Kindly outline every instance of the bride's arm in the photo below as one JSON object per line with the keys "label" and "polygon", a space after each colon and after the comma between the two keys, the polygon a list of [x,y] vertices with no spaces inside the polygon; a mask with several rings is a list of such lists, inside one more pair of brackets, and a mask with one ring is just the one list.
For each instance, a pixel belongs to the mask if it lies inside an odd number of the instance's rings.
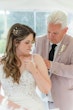
{"label": "bride's arm", "polygon": [[26,69],[31,72],[35,80],[37,85],[42,92],[46,94],[48,94],[51,88],[51,84],[50,77],[49,77],[47,68],[45,63],[43,59],[40,55],[34,55],[34,61],[36,65],[35,67],[33,63],[34,62],[27,61],[25,65],[26,65]]}
{"label": "bride's arm", "polygon": [[[12,108],[11,110],[20,109],[21,110],[22,107],[19,105],[7,99],[7,97],[2,95],[1,86],[2,86],[0,82],[0,106],[2,106],[6,105],[9,109]],[[23,110],[27,110],[29,109],[23,108]],[[1,65],[1,61],[0,63]]]}
{"label": "bride's arm", "polygon": [[[20,106],[16,104],[11,101],[7,100],[6,97],[3,96],[1,92],[1,82],[0,84],[0,105],[4,105],[4,103],[7,104],[8,108],[13,108],[13,110],[17,108],[20,108]],[[24,108],[24,110],[25,110],[25,109]]]}
{"label": "bride's arm", "polygon": [[[6,105],[9,109],[12,108],[12,110],[19,109],[21,108],[21,106],[11,101],[6,99],[7,98],[1,95],[0,96],[0,105],[4,105],[2,106]],[[28,110],[25,108],[23,108],[23,110]]]}
{"label": "bride's arm", "polygon": [[34,74],[34,75],[36,82],[36,83],[41,91],[46,94],[48,94],[51,89],[51,82],[48,72],[48,70],[45,63],[43,59],[40,55],[35,55],[34,60],[35,58],[36,67],[35,71],[36,71]]}

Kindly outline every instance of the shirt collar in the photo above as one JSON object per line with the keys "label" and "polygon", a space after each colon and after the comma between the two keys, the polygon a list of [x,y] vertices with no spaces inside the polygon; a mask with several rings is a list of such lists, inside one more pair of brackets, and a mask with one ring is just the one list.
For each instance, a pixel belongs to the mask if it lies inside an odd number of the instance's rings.
{"label": "shirt collar", "polygon": [[[60,46],[60,45],[62,41],[62,39],[60,42],[55,45],[59,46]],[[50,46],[52,46],[52,44],[54,43],[50,42]]]}

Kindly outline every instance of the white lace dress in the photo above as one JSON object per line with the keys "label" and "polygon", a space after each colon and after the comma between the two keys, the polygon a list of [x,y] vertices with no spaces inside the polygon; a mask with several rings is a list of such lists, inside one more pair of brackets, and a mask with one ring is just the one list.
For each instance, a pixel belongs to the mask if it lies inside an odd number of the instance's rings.
{"label": "white lace dress", "polygon": [[[4,66],[0,65],[0,81],[4,90],[5,96],[7,96],[9,100],[10,100],[22,106],[23,107],[27,108],[27,110],[46,110],[42,101],[38,96],[36,93],[35,88],[36,88],[35,81],[32,75],[32,74],[27,71],[24,71],[21,76],[19,84],[15,83],[12,82],[12,78],[11,77],[7,78],[6,79],[3,71],[3,67]],[[3,109],[6,110],[8,109]]]}

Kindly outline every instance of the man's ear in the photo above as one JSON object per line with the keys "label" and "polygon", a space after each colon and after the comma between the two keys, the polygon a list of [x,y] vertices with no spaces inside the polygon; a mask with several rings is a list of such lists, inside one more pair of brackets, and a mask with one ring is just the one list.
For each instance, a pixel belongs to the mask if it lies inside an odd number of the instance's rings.
{"label": "man's ear", "polygon": [[66,33],[68,29],[68,27],[64,28],[64,33]]}

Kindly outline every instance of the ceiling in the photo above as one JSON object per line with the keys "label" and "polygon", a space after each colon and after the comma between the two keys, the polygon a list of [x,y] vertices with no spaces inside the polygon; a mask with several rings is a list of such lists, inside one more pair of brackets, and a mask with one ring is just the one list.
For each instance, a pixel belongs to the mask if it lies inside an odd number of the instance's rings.
{"label": "ceiling", "polygon": [[29,10],[51,10],[60,9],[68,11],[73,11],[73,0],[0,0],[0,10],[26,10],[24,9]]}

